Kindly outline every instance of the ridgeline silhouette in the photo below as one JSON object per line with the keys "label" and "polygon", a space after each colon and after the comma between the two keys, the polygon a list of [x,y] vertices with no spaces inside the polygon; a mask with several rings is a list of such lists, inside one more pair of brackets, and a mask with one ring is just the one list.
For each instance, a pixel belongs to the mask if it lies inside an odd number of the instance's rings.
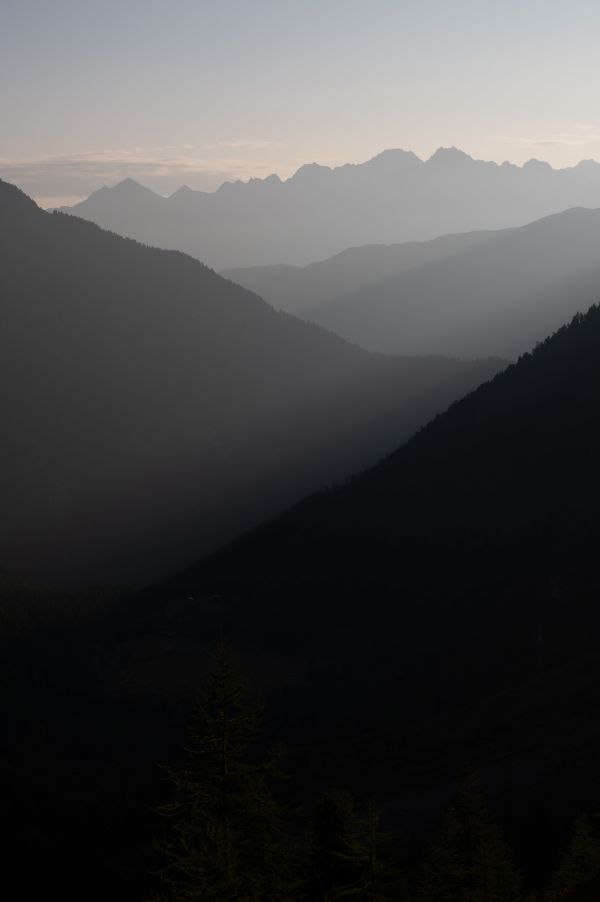
{"label": "ridgeline silhouette", "polygon": [[227,271],[223,274],[259,294],[271,304],[319,324],[366,348],[395,354],[440,353],[465,357],[497,354],[515,359],[578,312],[587,309],[597,299],[600,280],[600,210],[570,209],[516,229],[445,236],[430,242],[352,248],[325,261],[304,267],[260,267]]}
{"label": "ridgeline silhouette", "polygon": [[[340,489],[318,494],[221,551],[162,591],[163,600],[215,592],[230,602],[219,618],[236,644],[299,657],[306,667],[303,688],[290,684],[281,702],[281,716],[301,742],[354,741],[353,758],[348,751],[348,775],[366,767],[375,785],[385,761],[387,792],[405,797],[413,791],[406,778],[407,761],[414,763],[413,779],[439,781],[440,730],[445,733],[445,764],[486,760],[496,777],[527,768],[531,785],[542,779],[548,756],[570,755],[581,744],[600,753],[600,739],[595,722],[584,717],[591,698],[600,699],[600,678],[597,546],[599,537],[600,482],[596,471],[600,445],[600,308],[595,306],[436,419],[381,464]],[[340,750],[335,767],[342,771],[344,755]],[[410,744],[405,734],[408,722],[414,732]],[[210,632],[211,616],[199,622]]]}
{"label": "ridgeline silhouette", "polygon": [[5,437],[0,452],[0,568],[42,580],[145,582],[166,573],[311,491],[373,462],[457,397],[497,372],[502,362],[461,363],[436,358],[396,360],[367,354],[319,328],[274,311],[264,301],[181,253],[160,251],[124,239],[74,217],[44,212],[14,187],[0,182],[0,292],[2,304],[0,407]]}
{"label": "ridgeline silhouette", "polygon": [[358,245],[427,240],[452,232],[514,227],[574,206],[600,207],[600,164],[587,160],[569,169],[556,170],[535,159],[521,166],[475,160],[455,148],[441,148],[424,162],[412,153],[397,149],[387,150],[363,164],[330,167],[313,164],[303,166],[285,182],[277,176],[223,184],[214,194],[183,188],[166,199],[128,179],[110,188],[104,187],[79,204],[65,210],[118,233],[162,248],[177,248],[218,269],[282,263],[304,265]]}

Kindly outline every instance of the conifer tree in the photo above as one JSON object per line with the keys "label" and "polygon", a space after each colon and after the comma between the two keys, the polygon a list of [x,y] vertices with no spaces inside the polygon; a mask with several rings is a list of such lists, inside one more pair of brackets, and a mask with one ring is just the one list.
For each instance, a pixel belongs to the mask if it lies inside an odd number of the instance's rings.
{"label": "conifer tree", "polygon": [[600,891],[600,832],[596,821],[585,814],[577,819],[571,837],[559,866],[552,880],[548,896],[549,900],[560,899],[567,899],[586,898],[588,894],[587,888],[595,887],[596,892]]}
{"label": "conifer tree", "polygon": [[183,765],[167,770],[174,789],[174,800],[160,811],[170,819],[170,834],[160,846],[168,861],[162,875],[166,897],[173,902],[194,902],[198,900],[253,902],[288,899],[287,886],[290,875],[283,836],[281,812],[269,789],[269,779],[278,775],[277,752],[257,762],[248,755],[259,734],[262,712],[260,707],[247,702],[244,680],[236,668],[229,648],[222,641],[215,646],[213,673],[193,712]]}
{"label": "conifer tree", "polygon": [[316,804],[313,811],[310,840],[308,891],[308,898],[316,900],[335,900],[353,894],[362,886],[369,859],[362,824],[356,813],[354,801],[349,793],[334,788],[324,795]]}
{"label": "conifer tree", "polygon": [[443,816],[437,836],[425,857],[420,889],[420,899],[429,902],[517,902],[521,897],[519,877],[514,867],[509,849],[486,807],[476,774],[468,773],[464,777],[455,800]]}
{"label": "conifer tree", "polygon": [[364,823],[368,856],[368,863],[365,878],[365,899],[371,902],[400,902],[407,899],[407,886],[404,874],[396,861],[393,846],[394,834],[384,833],[380,828],[380,812],[371,801],[367,806]]}
{"label": "conifer tree", "polygon": [[314,807],[309,845],[309,857],[306,893],[308,899],[323,902],[346,899],[353,899],[362,902],[384,902],[403,898],[401,884],[396,871],[383,859],[382,852],[386,837],[379,829],[379,813],[373,805],[369,805],[365,817],[358,816],[353,798],[349,793],[334,788],[324,795]]}

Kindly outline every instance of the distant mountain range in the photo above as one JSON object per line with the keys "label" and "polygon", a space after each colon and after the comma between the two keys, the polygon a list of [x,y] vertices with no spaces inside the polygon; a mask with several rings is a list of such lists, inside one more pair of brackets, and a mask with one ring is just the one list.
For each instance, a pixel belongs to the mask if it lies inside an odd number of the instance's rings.
{"label": "distant mountain range", "polygon": [[159,577],[316,488],[343,478],[387,453],[437,412],[503,367],[502,361],[462,363],[439,358],[395,360],[361,351],[322,329],[275,311],[257,296],[225,280],[189,256],[144,247],[71,216],[46,213],[14,187],[0,181],[0,414],[4,436],[0,448],[0,569],[47,580],[144,581]]}
{"label": "distant mountain range", "polygon": [[332,168],[315,164],[303,166],[285,182],[275,175],[246,182],[225,183],[214,193],[197,192],[184,187],[166,199],[128,178],[112,188],[104,187],[67,211],[118,233],[158,247],[183,250],[216,269],[279,263],[302,265],[325,258],[352,246],[427,240],[449,233],[514,227],[574,206],[600,207],[600,164],[586,160],[572,168],[557,170],[534,159],[522,166],[475,160],[456,148],[441,148],[426,162],[403,150],[386,150],[366,163]]}
{"label": "distant mountain range", "polygon": [[600,299],[600,210],[574,208],[515,229],[450,235],[426,242],[352,248],[329,259],[303,267],[273,266],[223,271],[224,275],[261,295],[268,302],[321,325],[366,348],[396,354],[434,353],[468,357],[496,354],[514,359],[578,312]]}

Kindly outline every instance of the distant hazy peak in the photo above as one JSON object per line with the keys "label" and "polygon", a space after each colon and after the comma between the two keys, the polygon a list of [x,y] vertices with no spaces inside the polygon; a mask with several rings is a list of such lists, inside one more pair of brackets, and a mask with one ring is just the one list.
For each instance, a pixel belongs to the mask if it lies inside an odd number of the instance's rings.
{"label": "distant hazy peak", "polygon": [[545,172],[554,171],[550,164],[548,162],[539,160],[534,157],[523,164],[523,170]]}
{"label": "distant hazy peak", "polygon": [[429,164],[442,164],[446,165],[465,164],[470,164],[476,162],[473,158],[463,151],[453,146],[451,147],[440,147],[435,152],[426,162]]}
{"label": "distant hazy peak", "polygon": [[366,167],[382,169],[412,168],[419,165],[423,162],[418,156],[411,151],[407,151],[399,148],[393,148],[384,150],[363,164],[358,164]]}
{"label": "distant hazy peak", "polygon": [[311,162],[313,163],[305,164],[298,169],[288,181],[295,181],[307,178],[311,178],[316,175],[327,175],[333,171],[330,167],[319,164],[315,162]]}
{"label": "distant hazy peak", "polygon": [[118,208],[120,204],[130,205],[146,200],[160,203],[165,200],[162,196],[128,176],[113,186],[104,186],[94,192],[86,199],[71,206],[65,206],[58,208],[59,212],[75,213],[81,216],[81,211],[87,209],[89,204],[90,209],[100,211],[111,208],[116,199]]}
{"label": "distant hazy peak", "polygon": [[277,174],[274,173],[264,178],[252,177],[247,183],[242,182],[241,184],[250,185],[254,187],[264,187],[277,188],[282,185],[282,181]]}
{"label": "distant hazy peak", "polygon": [[583,171],[592,171],[596,172],[600,171],[600,163],[593,159],[586,159],[581,161],[572,168]]}
{"label": "distant hazy peak", "polygon": [[[275,172],[263,178],[238,179],[224,182],[213,192],[197,190],[184,185],[170,195],[168,199],[191,199],[210,194],[228,194],[232,192],[270,188],[277,189],[286,183],[301,183],[317,179],[321,180],[333,175],[351,170],[368,170],[386,175],[418,168],[424,165],[439,168],[467,167],[476,164],[504,170],[520,170],[531,173],[541,172],[578,171],[584,174],[600,174],[600,163],[592,159],[583,160],[571,167],[556,171],[548,162],[532,159],[521,165],[506,161],[500,164],[490,161],[478,160],[455,146],[440,147],[424,162],[414,152],[400,148],[387,148],[365,162],[343,164],[336,167],[331,167],[314,162],[303,165],[290,177],[284,181]],[[132,178],[128,177],[113,186],[104,186],[91,194],[83,204],[95,198],[105,200],[116,197],[132,200],[138,197],[165,199],[161,195]],[[68,210],[81,205],[77,204],[72,207],[64,207],[59,209]]]}
{"label": "distant hazy peak", "polygon": [[218,271],[279,263],[303,265],[330,257],[348,247],[373,244],[399,244],[417,240],[426,241],[444,234],[494,230],[522,225],[574,205],[600,207],[600,165],[591,162],[556,170],[539,162],[502,164],[473,157],[454,146],[442,146],[425,161],[406,148],[388,148],[366,161],[335,166],[308,163],[283,180],[273,173],[265,177],[225,182],[214,191],[194,190],[194,182],[165,198],[129,178],[66,210],[116,232],[154,246],[179,249],[199,259]]}
{"label": "distant hazy peak", "polygon": [[189,185],[184,184],[170,195],[168,199],[171,200],[177,198],[182,198],[189,197],[196,194],[205,192],[201,192],[195,191],[188,186]]}
{"label": "distant hazy peak", "polygon": [[161,197],[151,189],[141,184],[131,177],[127,177],[111,188],[113,192],[126,193],[130,195],[152,195],[156,197]]}
{"label": "distant hazy peak", "polygon": [[[232,181],[226,181],[217,188],[215,194],[228,194],[232,192],[252,190],[259,188],[278,188],[284,183],[279,176],[273,173],[264,178],[252,177],[246,181],[239,179]],[[201,192],[193,192],[192,193],[198,194]]]}

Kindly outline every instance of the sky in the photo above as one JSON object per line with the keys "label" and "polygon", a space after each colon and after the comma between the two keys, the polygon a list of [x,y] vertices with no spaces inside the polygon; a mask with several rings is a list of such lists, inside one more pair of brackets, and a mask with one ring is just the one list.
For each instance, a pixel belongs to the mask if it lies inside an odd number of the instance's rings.
{"label": "sky", "polygon": [[387,148],[402,147],[426,159],[440,146],[457,146],[476,158],[521,163],[533,157],[563,168],[588,158],[600,159],[600,2],[591,0],[294,0],[0,0],[0,177],[17,184],[44,206],[71,203],[129,175],[165,195],[183,185],[210,191],[226,180],[266,176],[274,171],[284,179],[307,161],[335,165],[366,160]]}

